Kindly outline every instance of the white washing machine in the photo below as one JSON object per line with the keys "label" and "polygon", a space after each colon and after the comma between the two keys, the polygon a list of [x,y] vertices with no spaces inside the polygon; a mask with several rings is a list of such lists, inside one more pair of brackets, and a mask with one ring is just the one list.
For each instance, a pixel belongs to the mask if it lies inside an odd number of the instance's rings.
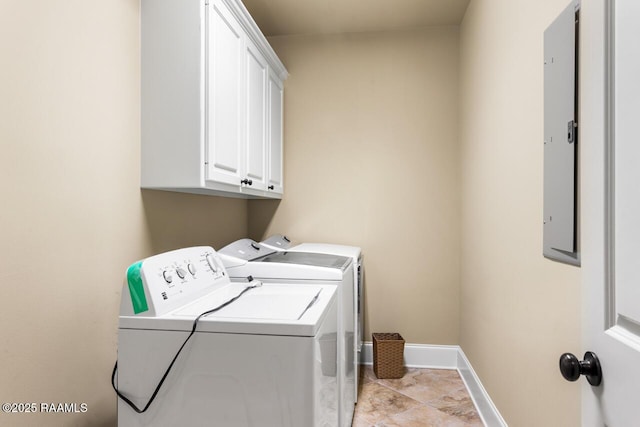
{"label": "white washing machine", "polygon": [[226,246],[218,252],[232,280],[246,282],[248,275],[266,283],[270,281],[303,283],[307,285],[330,284],[337,286],[338,314],[338,352],[339,422],[341,426],[351,426],[354,409],[356,388],[355,387],[358,362],[355,358],[354,345],[355,334],[354,323],[354,282],[353,263],[351,258],[337,255],[299,252],[284,252],[271,249],[261,245],[250,239],[241,239]]}
{"label": "white washing machine", "polygon": [[323,243],[298,243],[294,242],[285,236],[280,234],[274,234],[259,244],[278,251],[308,252],[337,255],[352,258],[354,263],[354,296],[354,313],[356,313],[354,328],[357,332],[357,336],[354,342],[355,346],[355,354],[354,359],[357,363],[355,381],[354,385],[355,389],[354,395],[357,402],[357,394],[362,345],[363,345],[364,329],[364,320],[363,293],[364,273],[362,252],[360,247]]}
{"label": "white washing machine", "polygon": [[[216,425],[232,427],[262,427],[337,426],[339,421],[337,370],[337,301],[335,285],[318,284],[302,286],[292,283],[232,283],[218,255],[210,246],[181,249],[154,256],[134,264],[128,269],[121,302],[118,341],[118,364],[114,376],[118,391],[140,409],[145,406],[179,349],[184,346],[146,413],[138,413],[122,399],[118,398],[118,423],[119,427],[140,426],[162,427]],[[204,312],[233,301],[216,312],[200,318],[191,340],[185,341],[192,331],[194,320]]]}

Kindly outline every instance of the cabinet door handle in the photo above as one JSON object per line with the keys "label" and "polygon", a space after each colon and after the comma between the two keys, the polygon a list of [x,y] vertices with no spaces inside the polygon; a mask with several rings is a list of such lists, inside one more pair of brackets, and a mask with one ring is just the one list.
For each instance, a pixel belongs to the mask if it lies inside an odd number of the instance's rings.
{"label": "cabinet door handle", "polygon": [[250,179],[246,179],[246,178],[242,180],[241,179],[241,184],[246,184],[250,186],[252,185],[252,180]]}
{"label": "cabinet door handle", "polygon": [[274,190],[274,185],[271,185],[269,186],[268,187],[269,190]]}

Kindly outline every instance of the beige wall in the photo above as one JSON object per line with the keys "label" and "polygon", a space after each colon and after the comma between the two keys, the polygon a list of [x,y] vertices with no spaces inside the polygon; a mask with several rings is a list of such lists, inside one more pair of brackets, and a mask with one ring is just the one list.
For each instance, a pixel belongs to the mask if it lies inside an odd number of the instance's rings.
{"label": "beige wall", "polygon": [[579,351],[579,270],[545,260],[541,257],[542,167],[542,31],[565,5],[565,1],[473,0],[461,27],[459,52],[458,28],[446,27],[402,32],[275,38],[272,43],[290,71],[285,98],[285,198],[280,202],[240,200],[139,190],[139,1],[117,0],[107,2],[18,0],[0,3],[0,172],[0,260],[2,345],[0,383],[0,402],[87,402],[87,414],[25,415],[0,413],[0,425],[42,425],[115,426],[115,396],[108,383],[116,353],[117,314],[124,270],[133,261],[157,252],[194,244],[210,244],[217,248],[248,233],[255,238],[281,231],[300,241],[324,241],[363,246],[366,262],[366,331],[400,331],[410,343],[461,344],[510,426],[579,425],[579,385],[564,382],[557,371],[557,358],[562,351]]}
{"label": "beige wall", "polygon": [[462,184],[461,345],[491,396],[510,426],[580,426],[580,385],[563,381],[558,369],[558,357],[565,351],[580,352],[580,269],[546,260],[542,257],[543,139],[543,31],[567,4],[566,0],[527,1],[523,0],[472,0],[461,25],[460,128]]}
{"label": "beige wall", "polygon": [[139,4],[137,0],[117,0],[104,2],[70,1],[1,1],[0,5],[0,176],[0,322],[2,326],[0,360],[0,402],[88,403],[87,414],[0,414],[0,426],[115,426],[116,397],[110,385],[111,370],[116,357],[117,317],[124,271],[131,262],[156,252],[194,244],[211,244],[218,247],[246,234],[247,207],[245,201],[139,190],[140,105]]}
{"label": "beige wall", "polygon": [[365,338],[370,340],[370,332],[400,332],[409,343],[457,344],[459,328],[459,186],[457,113],[458,27],[436,27],[411,31],[315,36],[274,37],[269,40],[291,74],[285,85],[284,139],[285,143],[285,198],[280,202],[249,201],[250,235],[257,239],[276,231],[299,241],[319,241],[361,246],[365,257]]}

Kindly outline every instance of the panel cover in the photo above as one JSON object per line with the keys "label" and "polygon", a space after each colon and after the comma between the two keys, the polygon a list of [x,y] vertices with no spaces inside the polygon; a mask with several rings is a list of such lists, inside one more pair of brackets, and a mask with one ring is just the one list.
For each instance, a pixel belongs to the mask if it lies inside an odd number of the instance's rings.
{"label": "panel cover", "polygon": [[577,132],[574,126],[576,115],[576,5],[573,1],[544,32],[544,216],[543,220],[544,226],[543,253],[547,257],[574,264],[578,263],[576,244],[576,160]]}

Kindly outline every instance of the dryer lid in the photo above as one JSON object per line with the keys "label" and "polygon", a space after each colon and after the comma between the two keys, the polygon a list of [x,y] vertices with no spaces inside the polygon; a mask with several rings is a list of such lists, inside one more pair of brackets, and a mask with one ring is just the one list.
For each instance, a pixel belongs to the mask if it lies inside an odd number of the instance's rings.
{"label": "dryer lid", "polygon": [[301,243],[303,244],[296,245],[287,250],[289,251],[300,252],[309,252],[329,254],[352,257],[356,262],[361,256],[361,249],[360,247],[323,243]]}
{"label": "dryer lid", "polygon": [[340,269],[344,269],[351,260],[350,258],[342,256],[330,254],[323,254],[307,252],[275,252],[254,260],[254,262],[292,264]]}

